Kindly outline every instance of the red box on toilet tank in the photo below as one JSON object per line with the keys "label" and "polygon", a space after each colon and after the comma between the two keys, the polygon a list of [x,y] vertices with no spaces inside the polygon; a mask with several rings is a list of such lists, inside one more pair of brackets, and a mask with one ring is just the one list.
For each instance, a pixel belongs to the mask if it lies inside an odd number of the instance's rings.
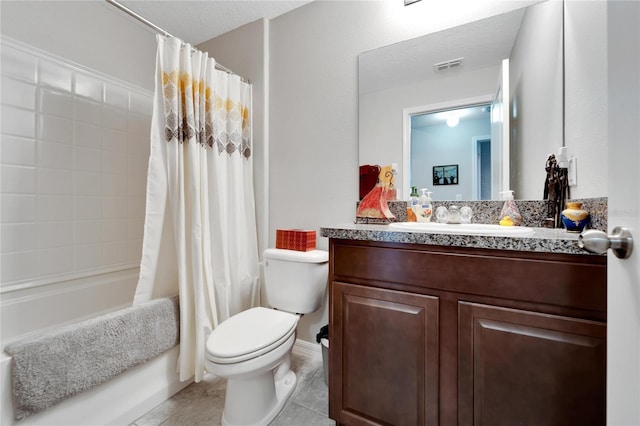
{"label": "red box on toilet tank", "polygon": [[276,232],[276,248],[300,251],[308,251],[316,249],[316,231],[311,230],[289,229],[278,229]]}

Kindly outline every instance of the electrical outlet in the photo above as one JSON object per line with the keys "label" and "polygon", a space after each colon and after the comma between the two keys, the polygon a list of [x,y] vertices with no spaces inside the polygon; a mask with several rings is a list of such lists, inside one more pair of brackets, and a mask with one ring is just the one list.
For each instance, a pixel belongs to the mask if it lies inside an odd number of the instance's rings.
{"label": "electrical outlet", "polygon": [[568,182],[569,186],[576,186],[577,184],[577,157],[574,156],[569,158],[568,175]]}

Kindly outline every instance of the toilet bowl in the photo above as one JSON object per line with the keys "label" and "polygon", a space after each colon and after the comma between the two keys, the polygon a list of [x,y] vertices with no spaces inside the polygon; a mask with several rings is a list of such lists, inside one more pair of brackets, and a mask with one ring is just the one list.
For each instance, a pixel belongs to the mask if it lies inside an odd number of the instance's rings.
{"label": "toilet bowl", "polygon": [[222,424],[230,426],[243,425],[266,425],[276,417],[295,388],[296,376],[290,369],[290,355],[295,339],[295,329],[299,317],[293,314],[265,308],[259,307],[239,313],[221,324],[207,341],[205,367],[210,373],[228,379]]}
{"label": "toilet bowl", "polygon": [[224,426],[268,425],[279,413],[295,388],[297,379],[290,367],[291,352],[296,338],[296,328],[300,315],[318,310],[326,287],[328,252],[317,250],[306,253],[275,249],[267,249],[264,254],[265,262],[265,290],[268,304],[273,308],[257,307],[239,313],[226,320],[213,330],[206,343],[205,369],[215,375],[227,379],[224,410],[221,421]]}

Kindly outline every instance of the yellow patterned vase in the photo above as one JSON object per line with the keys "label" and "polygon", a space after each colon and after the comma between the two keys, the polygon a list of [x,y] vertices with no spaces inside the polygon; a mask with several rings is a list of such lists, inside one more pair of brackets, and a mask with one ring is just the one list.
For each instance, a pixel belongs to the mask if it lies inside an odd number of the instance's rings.
{"label": "yellow patterned vase", "polygon": [[588,223],[590,218],[589,212],[582,209],[582,203],[578,202],[566,202],[566,209],[562,211],[561,216],[562,222],[568,232],[580,233]]}

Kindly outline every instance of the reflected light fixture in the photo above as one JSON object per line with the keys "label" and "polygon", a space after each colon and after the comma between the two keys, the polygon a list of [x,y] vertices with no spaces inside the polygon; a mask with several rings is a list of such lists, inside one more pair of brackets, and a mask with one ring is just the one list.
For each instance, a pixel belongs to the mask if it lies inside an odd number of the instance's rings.
{"label": "reflected light fixture", "polygon": [[411,4],[416,3],[422,0],[404,0],[404,5],[407,6]]}
{"label": "reflected light fixture", "polygon": [[447,118],[446,122],[449,127],[454,127],[458,125],[460,120],[459,121],[459,117],[454,115],[452,115]]}

